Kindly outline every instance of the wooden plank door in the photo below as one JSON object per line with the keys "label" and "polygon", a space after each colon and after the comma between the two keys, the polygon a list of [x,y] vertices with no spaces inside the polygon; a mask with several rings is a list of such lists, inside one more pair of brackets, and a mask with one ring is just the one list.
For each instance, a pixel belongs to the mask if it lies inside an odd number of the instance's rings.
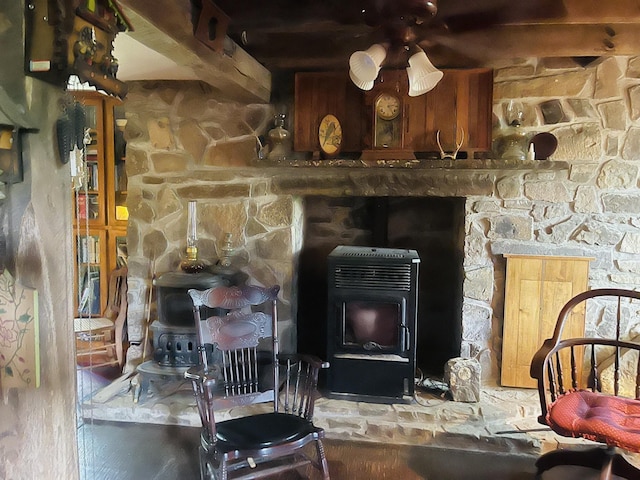
{"label": "wooden plank door", "polygon": [[[560,257],[508,255],[505,291],[505,312],[504,317],[501,380],[502,386],[535,388],[536,384],[529,374],[531,360],[546,338],[552,335],[557,319],[558,314],[565,303],[575,295],[587,289],[588,285],[589,257]],[[565,328],[562,337],[584,336],[584,311],[576,311]]]}

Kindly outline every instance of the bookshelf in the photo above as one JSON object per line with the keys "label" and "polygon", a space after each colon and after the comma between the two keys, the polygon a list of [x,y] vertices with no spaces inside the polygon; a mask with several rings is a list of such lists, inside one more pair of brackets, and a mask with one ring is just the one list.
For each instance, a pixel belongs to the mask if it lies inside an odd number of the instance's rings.
{"label": "bookshelf", "polygon": [[120,100],[97,93],[99,92],[74,92],[75,99],[83,106],[86,137],[83,162],[80,169],[81,173],[72,190],[75,264],[75,285],[74,289],[75,307],[75,316],[101,317],[107,306],[109,273],[116,268],[126,264],[126,241],[128,213],[126,206],[126,166],[124,132],[124,109]]}

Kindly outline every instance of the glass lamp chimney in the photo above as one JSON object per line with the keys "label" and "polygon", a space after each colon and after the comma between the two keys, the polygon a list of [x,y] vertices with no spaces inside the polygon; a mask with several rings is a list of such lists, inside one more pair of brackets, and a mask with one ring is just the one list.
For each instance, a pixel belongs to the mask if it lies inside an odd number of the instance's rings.
{"label": "glass lamp chimney", "polygon": [[196,201],[189,201],[188,206],[187,238],[186,253],[186,258],[181,264],[182,270],[189,273],[194,273],[203,270],[205,264],[198,259],[197,234],[197,210]]}

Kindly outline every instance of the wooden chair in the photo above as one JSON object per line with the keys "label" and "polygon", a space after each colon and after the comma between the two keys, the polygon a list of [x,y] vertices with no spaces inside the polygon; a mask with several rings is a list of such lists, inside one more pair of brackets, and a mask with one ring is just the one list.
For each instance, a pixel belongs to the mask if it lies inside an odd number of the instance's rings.
{"label": "wooden chair", "polygon": [[127,267],[122,267],[112,271],[109,278],[107,305],[102,317],[83,317],[74,319],[74,330],[76,337],[76,354],[78,365],[83,368],[95,368],[107,366],[117,366],[122,368],[124,364],[124,348],[123,339],[127,313]]}
{"label": "wooden chair", "polygon": [[[640,292],[621,289],[595,289],[578,294],[566,303],[560,312],[552,338],[546,340],[533,358],[530,372],[532,377],[537,380],[542,412],[539,418],[540,423],[550,426],[558,435],[588,439],[602,444],[598,447],[583,449],[571,448],[554,450],[541,456],[536,463],[538,475],[557,465],[577,465],[601,470],[600,479],[609,479],[616,475],[629,479],[640,479],[640,471],[623,456],[621,450],[638,453],[640,449],[640,347],[639,338],[628,338],[640,319]],[[572,313],[580,309],[586,309],[587,317],[599,319],[591,328],[598,331],[598,338],[561,338],[563,330]]]}
{"label": "wooden chair", "polygon": [[[277,297],[280,287],[264,288],[252,286],[230,287],[223,286],[201,291],[192,289],[188,292],[193,301],[194,317],[198,328],[199,350],[201,365],[187,370],[185,377],[191,380],[202,424],[200,455],[201,478],[226,480],[230,474],[235,478],[259,478],[292,469],[299,469],[311,465],[320,471],[323,479],[330,479],[323,446],[324,430],[315,426],[312,422],[319,370],[329,365],[310,355],[280,355],[278,349]],[[233,418],[216,422],[216,410],[244,405],[248,410]],[[305,447],[311,443],[315,443],[315,455],[307,455]],[[272,404],[266,409],[256,411],[252,404]]]}

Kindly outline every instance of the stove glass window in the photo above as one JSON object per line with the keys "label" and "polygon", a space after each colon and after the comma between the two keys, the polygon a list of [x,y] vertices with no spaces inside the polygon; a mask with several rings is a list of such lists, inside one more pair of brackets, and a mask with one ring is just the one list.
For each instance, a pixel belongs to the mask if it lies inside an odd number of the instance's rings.
{"label": "stove glass window", "polygon": [[344,303],[344,322],[343,341],[345,346],[359,347],[370,351],[394,349],[398,347],[400,326],[402,319],[401,305],[395,302],[390,303],[370,301],[349,301]]}

